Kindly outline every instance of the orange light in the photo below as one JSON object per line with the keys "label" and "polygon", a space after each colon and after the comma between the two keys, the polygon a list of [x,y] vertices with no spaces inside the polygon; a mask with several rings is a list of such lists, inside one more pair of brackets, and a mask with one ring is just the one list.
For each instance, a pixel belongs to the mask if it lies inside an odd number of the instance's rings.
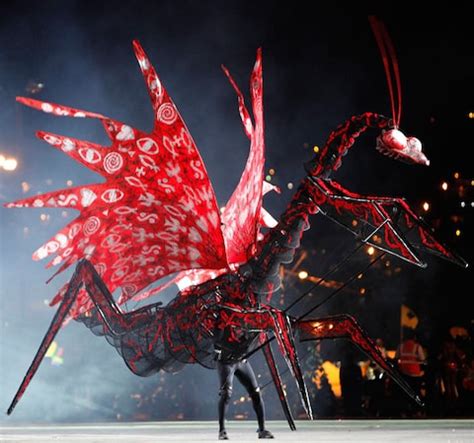
{"label": "orange light", "polygon": [[275,173],[275,169],[271,168],[270,170],[269,168],[269,173],[270,175],[274,175]]}
{"label": "orange light", "polygon": [[460,174],[457,172],[454,173],[454,178],[457,179],[460,177]]}
{"label": "orange light", "polygon": [[366,293],[366,289],[364,288],[360,288],[360,291],[359,291],[361,295],[364,295]]}
{"label": "orange light", "polygon": [[372,256],[375,252],[375,248],[371,246],[367,249],[367,251],[368,255]]}

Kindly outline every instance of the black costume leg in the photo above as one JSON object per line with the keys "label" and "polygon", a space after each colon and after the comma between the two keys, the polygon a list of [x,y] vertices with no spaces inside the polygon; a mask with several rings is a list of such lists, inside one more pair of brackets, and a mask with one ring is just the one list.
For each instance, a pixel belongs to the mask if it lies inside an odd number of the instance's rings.
{"label": "black costume leg", "polygon": [[253,407],[257,416],[259,431],[263,431],[265,428],[265,415],[264,406],[262,398],[258,384],[253,370],[250,364],[247,360],[243,360],[243,361],[239,363],[235,371],[236,376],[240,382],[246,389],[252,399]]}
{"label": "black costume leg", "polygon": [[218,406],[219,420],[219,431],[225,430],[225,418],[232,393],[233,381],[234,374],[236,370],[237,364],[226,364],[219,361],[217,363],[217,369],[219,380],[220,387],[219,392],[220,397]]}

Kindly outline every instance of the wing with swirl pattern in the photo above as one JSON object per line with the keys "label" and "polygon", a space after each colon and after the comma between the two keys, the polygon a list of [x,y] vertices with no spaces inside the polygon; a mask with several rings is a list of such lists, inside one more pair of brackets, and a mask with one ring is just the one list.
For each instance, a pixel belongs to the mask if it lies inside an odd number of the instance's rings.
{"label": "wing with swirl pattern", "polygon": [[[186,269],[219,269],[228,267],[225,244],[221,228],[221,220],[214,192],[200,154],[184,122],[139,43],[134,40],[133,47],[151,99],[154,115],[154,130],[149,134],[103,115],[22,97],[18,101],[33,108],[59,116],[95,118],[101,121],[111,142],[107,147],[90,142],[45,132],[37,132],[38,137],[104,177],[106,182],[70,188],[35,196],[7,204],[7,207],[65,207],[80,210],[80,215],[32,254],[35,260],[54,256],[47,266],[60,265],[56,275],[85,256],[92,262],[111,292],[118,288],[122,288],[121,301],[126,301],[151,283],[169,274]],[[78,300],[72,311],[74,316],[93,307],[85,292]],[[58,302],[61,298],[60,292],[53,301]]]}

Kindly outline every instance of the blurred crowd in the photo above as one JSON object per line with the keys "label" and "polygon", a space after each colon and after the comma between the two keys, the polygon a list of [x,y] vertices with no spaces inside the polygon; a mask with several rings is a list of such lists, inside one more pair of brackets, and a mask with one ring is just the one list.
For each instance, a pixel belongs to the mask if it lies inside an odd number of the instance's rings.
{"label": "blurred crowd", "polygon": [[326,417],[381,418],[385,417],[404,418],[474,417],[474,364],[471,338],[465,334],[459,335],[447,334],[438,347],[429,353],[412,330],[407,330],[394,353],[387,352],[382,339],[378,338],[376,342],[380,351],[398,370],[424,403],[423,407],[419,406],[404,393],[401,388],[371,361],[359,359],[363,356],[349,347],[340,363],[340,379],[341,397],[337,398],[329,381],[322,383],[313,395],[314,406],[318,415]]}

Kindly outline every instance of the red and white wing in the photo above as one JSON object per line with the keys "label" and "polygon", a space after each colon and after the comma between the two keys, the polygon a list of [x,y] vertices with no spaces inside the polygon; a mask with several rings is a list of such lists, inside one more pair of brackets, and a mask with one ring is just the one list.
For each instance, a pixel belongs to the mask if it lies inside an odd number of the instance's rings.
{"label": "red and white wing", "polygon": [[255,252],[262,206],[262,186],[264,171],[264,152],[265,148],[264,141],[263,95],[262,58],[261,48],[259,49],[251,77],[250,86],[254,124],[245,105],[243,95],[228,71],[224,66],[223,69],[237,94],[240,114],[246,134],[251,142],[250,153],[243,173],[239,183],[226,206],[221,216],[224,225],[223,229],[228,259],[229,263],[243,263],[252,257]]}
{"label": "red and white wing", "polygon": [[[265,181],[262,182],[264,166],[264,140],[262,62],[261,49],[257,53],[257,59],[251,77],[251,88],[253,111],[255,119],[255,127],[245,105],[243,95],[227,69],[223,67],[224,72],[237,93],[240,114],[246,135],[251,141],[250,153],[239,183],[224,209],[221,215],[224,225],[223,230],[228,260],[231,266],[245,262],[252,256],[259,233],[260,226],[269,227],[275,227],[277,222],[262,206],[262,196],[272,190],[281,193],[278,188]],[[191,269],[180,272],[171,280],[164,284],[136,295],[133,299],[137,301],[155,295],[174,284],[176,284],[181,291],[190,286],[195,286],[217,277],[226,271],[226,269]]]}
{"label": "red and white wing", "polygon": [[[202,159],[186,126],[139,43],[134,41],[133,46],[150,95],[154,112],[154,130],[149,134],[102,115],[26,98],[17,98],[23,104],[56,115],[100,119],[111,141],[111,146],[105,147],[89,142],[39,131],[37,136],[104,177],[106,182],[52,192],[9,203],[6,207],[66,207],[79,210],[81,214],[32,255],[35,260],[55,255],[48,266],[61,264],[57,274],[85,256],[93,263],[111,292],[122,287],[121,303],[125,301],[153,282],[169,274],[188,269],[222,269],[228,266],[220,216],[214,192]],[[92,305],[85,293],[73,310],[76,314],[88,310]],[[62,297],[58,294],[56,302]]]}

